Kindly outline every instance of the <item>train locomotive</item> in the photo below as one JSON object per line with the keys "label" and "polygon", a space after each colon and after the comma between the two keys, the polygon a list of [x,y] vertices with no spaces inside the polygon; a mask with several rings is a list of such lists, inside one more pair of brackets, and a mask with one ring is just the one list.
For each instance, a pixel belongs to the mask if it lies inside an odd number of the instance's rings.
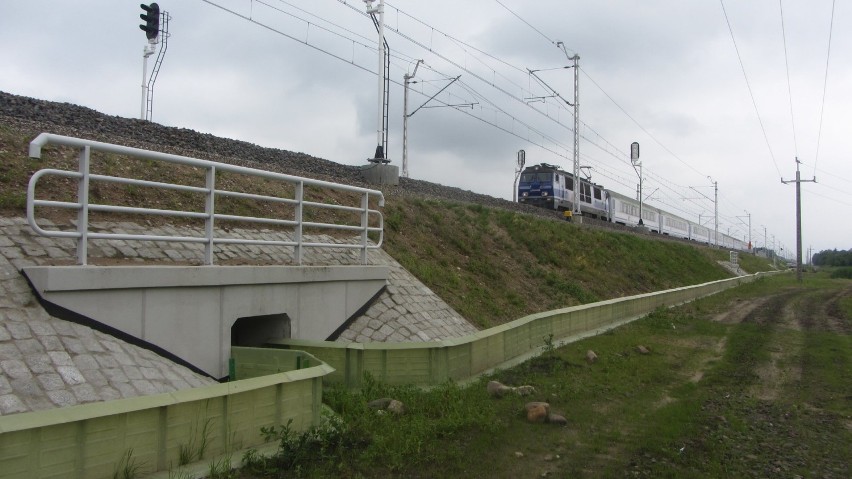
{"label": "train locomotive", "polygon": [[[603,187],[587,179],[579,178],[576,182],[573,174],[565,171],[555,165],[542,163],[526,167],[521,173],[518,185],[518,202],[559,211],[572,211],[575,199],[575,185],[577,185],[580,210],[584,217],[589,217],[626,226],[638,226],[640,211],[639,201]],[[714,233],[711,229],[647,204],[643,204],[641,210],[643,226],[652,232],[674,237],[691,240],[712,245]],[[725,248],[748,251],[749,245],[745,242],[720,232],[718,236],[718,245]]]}

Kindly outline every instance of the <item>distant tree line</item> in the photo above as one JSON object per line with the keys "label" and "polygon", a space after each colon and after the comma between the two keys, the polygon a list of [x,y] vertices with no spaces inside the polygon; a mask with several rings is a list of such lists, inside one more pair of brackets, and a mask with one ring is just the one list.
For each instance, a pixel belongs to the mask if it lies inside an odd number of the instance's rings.
{"label": "distant tree line", "polygon": [[819,266],[852,266],[852,249],[846,251],[842,250],[839,251],[835,249],[833,250],[825,250],[814,254],[812,260],[814,265]]}

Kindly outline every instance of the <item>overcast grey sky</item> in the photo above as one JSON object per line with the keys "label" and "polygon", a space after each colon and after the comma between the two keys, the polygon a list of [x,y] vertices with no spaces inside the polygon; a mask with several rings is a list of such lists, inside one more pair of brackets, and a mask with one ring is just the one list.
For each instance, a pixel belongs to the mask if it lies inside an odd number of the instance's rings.
{"label": "overcast grey sky", "polygon": [[[547,161],[571,169],[573,119],[569,108],[526,71],[550,68],[535,75],[569,101],[573,96],[573,70],[558,68],[571,64],[554,42],[562,40],[569,54],[580,54],[580,154],[595,183],[634,196],[638,178],[629,163],[629,143],[639,141],[646,174],[645,193],[651,204],[712,227],[712,178],[719,186],[720,231],[748,240],[746,211],[751,214],[753,244],[764,246],[764,225],[769,237],[791,254],[795,247],[795,187],[780,183],[795,177],[795,156],[802,162],[802,176],[819,182],[803,184],[803,244],[816,250],[852,247],[852,47],[852,3],[836,1],[829,57],[832,0],[725,0],[695,0],[593,1],[397,0],[386,4],[387,39],[392,52],[391,71],[389,158],[401,168],[403,76],[422,58],[410,99],[412,111],[459,74],[461,78],[409,119],[410,176],[511,200],[516,153],[524,148],[528,165]],[[345,164],[361,165],[376,146],[377,77],[376,32],[361,0],[162,0],[158,5],[171,14],[169,47],[155,89],[154,122],[311,154]],[[140,116],[143,34],[138,0],[4,0],[0,7],[0,91],[83,105],[114,116]],[[473,103],[473,107],[440,107]]]}

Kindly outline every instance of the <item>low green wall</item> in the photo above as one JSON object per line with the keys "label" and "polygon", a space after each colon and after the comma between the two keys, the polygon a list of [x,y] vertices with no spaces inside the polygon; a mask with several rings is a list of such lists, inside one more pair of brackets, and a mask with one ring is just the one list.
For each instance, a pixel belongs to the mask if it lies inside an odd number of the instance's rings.
{"label": "low green wall", "polygon": [[324,379],[328,382],[341,383],[349,387],[360,387],[364,373],[368,372],[377,379],[390,384],[412,384],[424,386],[439,384],[448,380],[467,381],[496,368],[509,367],[540,352],[551,335],[554,342],[593,335],[643,316],[660,307],[670,307],[697,299],[756,279],[759,275],[750,275],[686,287],[610,300],[535,314],[492,328],[461,337],[432,342],[412,343],[350,343],[288,339],[272,341],[267,346],[279,348],[291,348],[308,352],[336,369]]}
{"label": "low green wall", "polygon": [[[179,468],[181,448],[197,454],[205,443],[202,461],[212,462],[216,458],[238,450],[263,444],[260,427],[282,425],[291,420],[293,429],[302,430],[319,423],[323,376],[333,372],[332,368],[306,353],[293,351],[247,348],[234,348],[235,366],[242,380],[164,394],[111,401],[0,417],[0,478],[111,478],[121,467],[122,458],[128,455],[137,467],[136,476]],[[253,366],[262,361],[266,366],[262,368]]]}
{"label": "low green wall", "polygon": [[233,455],[238,450],[263,445],[260,427],[283,425],[292,420],[291,426],[299,431],[319,423],[323,380],[358,388],[365,372],[391,384],[435,385],[448,380],[467,381],[497,367],[508,367],[540,352],[548,338],[558,342],[593,335],[648,314],[659,307],[671,307],[756,279],[753,275],[534,314],[472,335],[435,342],[415,343],[346,343],[281,339],[270,344],[273,348],[232,348],[232,370],[237,381],[159,395],[133,398],[0,417],[0,478],[111,478],[120,469],[122,458],[129,454],[138,475],[155,474],[170,478],[165,471],[178,469],[182,448],[197,452],[204,441],[204,456],[194,465]]}

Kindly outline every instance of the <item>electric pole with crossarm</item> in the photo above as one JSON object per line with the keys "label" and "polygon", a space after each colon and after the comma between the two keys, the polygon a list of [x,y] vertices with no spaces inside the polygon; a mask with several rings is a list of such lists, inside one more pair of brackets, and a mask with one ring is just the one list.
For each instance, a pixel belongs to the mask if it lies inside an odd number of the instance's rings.
{"label": "electric pole with crossarm", "polygon": [[801,180],[799,166],[800,162],[796,156],[796,179],[794,180],[785,181],[782,176],[781,182],[785,184],[794,183],[796,184],[796,256],[797,265],[796,272],[797,281],[802,283],[802,243],[801,220],[801,182],[816,182],[815,176],[812,180]]}

